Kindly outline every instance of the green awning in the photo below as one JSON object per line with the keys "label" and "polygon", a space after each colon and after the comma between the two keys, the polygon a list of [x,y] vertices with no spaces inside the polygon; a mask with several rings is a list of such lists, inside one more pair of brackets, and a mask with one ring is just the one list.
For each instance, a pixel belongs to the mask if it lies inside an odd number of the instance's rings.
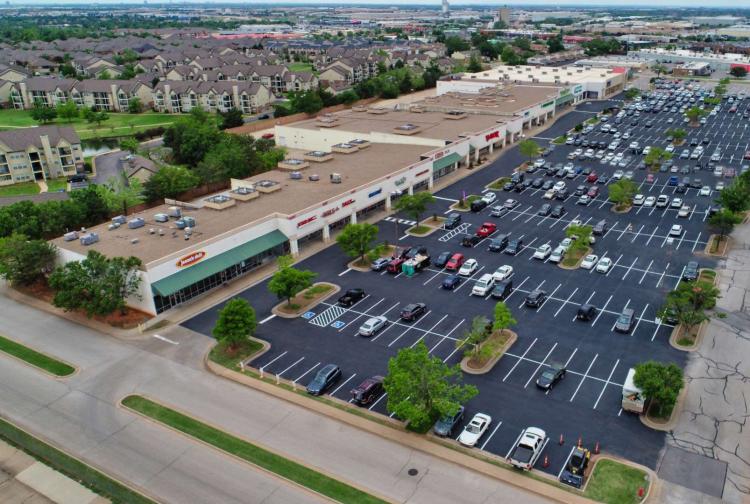
{"label": "green awning", "polygon": [[462,159],[461,156],[456,153],[451,153],[433,162],[433,171],[441,170],[454,164],[458,162]]}
{"label": "green awning", "polygon": [[153,292],[162,296],[168,296],[207,277],[220,272],[230,267],[287,241],[288,239],[282,232],[275,230],[267,234],[215,256],[207,258],[172,275],[151,284]]}

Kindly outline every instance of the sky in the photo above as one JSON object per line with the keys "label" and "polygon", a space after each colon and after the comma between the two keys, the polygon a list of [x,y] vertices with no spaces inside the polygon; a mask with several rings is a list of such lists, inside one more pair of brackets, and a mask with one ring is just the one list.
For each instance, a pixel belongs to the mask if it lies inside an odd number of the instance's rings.
{"label": "sky", "polygon": [[[638,7],[719,7],[750,8],[750,0],[711,0],[701,5],[693,0],[659,0],[658,6],[645,0],[597,0],[593,1],[571,0],[523,0],[519,1],[507,0],[452,0],[450,5],[480,5],[484,6],[499,5],[535,5],[549,7],[592,6],[625,7],[629,8]],[[397,5],[401,4],[438,6],[441,2],[437,0],[409,0],[404,2],[388,0],[315,0],[300,1],[294,0],[283,0],[271,4],[276,6],[280,4],[321,5],[331,4],[348,5]],[[94,0],[90,2],[83,2],[79,0],[9,0],[11,5],[73,4],[106,5],[129,3],[141,4],[143,0],[132,0],[124,2],[120,0]],[[172,4],[189,3],[234,3],[246,5],[269,4],[269,0],[173,0]],[[149,4],[166,3],[169,0],[149,0]]]}

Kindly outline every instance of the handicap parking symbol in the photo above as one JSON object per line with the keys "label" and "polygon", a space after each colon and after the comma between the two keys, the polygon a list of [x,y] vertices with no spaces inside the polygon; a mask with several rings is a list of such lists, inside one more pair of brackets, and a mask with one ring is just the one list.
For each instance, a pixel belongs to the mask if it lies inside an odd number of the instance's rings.
{"label": "handicap parking symbol", "polygon": [[337,320],[332,323],[331,322],[331,326],[337,329],[339,329],[345,326],[346,324],[342,321]]}
{"label": "handicap parking symbol", "polygon": [[308,311],[303,314],[302,313],[302,318],[307,319],[309,320],[315,316],[316,312],[310,311]]}

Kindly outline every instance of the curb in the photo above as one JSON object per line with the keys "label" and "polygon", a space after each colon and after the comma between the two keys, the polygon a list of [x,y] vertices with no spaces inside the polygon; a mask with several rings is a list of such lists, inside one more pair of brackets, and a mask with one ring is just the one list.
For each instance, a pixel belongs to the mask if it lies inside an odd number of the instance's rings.
{"label": "curb", "polygon": [[305,306],[305,309],[299,313],[288,313],[281,310],[282,306],[286,305],[286,301],[283,301],[274,306],[271,310],[272,313],[282,318],[290,319],[299,317],[305,312],[330,298],[332,296],[341,291],[341,287],[339,285],[328,282],[317,282],[312,284],[310,288],[320,285],[328,285],[334,287],[326,294],[319,298],[309,305]]}
{"label": "curb", "polygon": [[439,442],[428,437],[402,430],[401,424],[389,418],[384,418],[384,424],[371,419],[341,410],[324,402],[305,397],[297,393],[260,379],[233,371],[210,361],[207,353],[204,358],[204,365],[212,373],[233,382],[238,383],[346,424],[385,439],[463,467],[502,482],[560,503],[585,504],[593,501],[555,486],[553,479],[546,483],[547,476],[534,473],[530,475],[514,473],[508,469],[503,459],[492,454],[472,455],[471,450],[451,445],[447,441]]}
{"label": "curb", "polygon": [[53,356],[34,347],[24,342],[20,342],[3,334],[4,338],[17,344],[25,347],[50,359],[55,360],[71,367],[75,370],[70,374],[63,376],[56,375],[29,362],[15,356],[0,349],[0,354],[11,358],[20,363],[45,374],[53,379],[62,381],[73,377],[79,373],[80,369],[79,367],[58,357]]}
{"label": "curb", "polygon": [[688,383],[685,383],[678,396],[669,419],[663,423],[658,423],[647,418],[648,408],[644,414],[639,415],[639,418],[642,424],[651,429],[659,431],[668,432],[672,431],[679,419],[681,414],[684,401],[687,393]]}
{"label": "curb", "polygon": [[476,375],[485,374],[491,371],[504,355],[517,340],[518,336],[515,332],[508,329],[504,329],[511,334],[508,339],[501,349],[497,356],[490,360],[481,368],[476,369],[468,366],[469,358],[465,357],[461,360],[460,366],[462,371],[468,374]]}
{"label": "curb", "polygon": [[659,480],[658,476],[654,471],[647,467],[613,455],[602,454],[594,457],[596,457],[591,467],[591,471],[584,487],[580,491],[585,491],[590,481],[597,463],[601,460],[608,460],[628,466],[638,469],[644,472],[648,475],[649,481],[648,489],[641,500],[640,503],[650,502],[650,498],[654,492],[653,491],[654,487],[659,487]]}
{"label": "curb", "polygon": [[[150,422],[155,425],[172,431],[192,442],[200,444],[218,452],[241,463],[249,465],[255,469],[318,498],[325,502],[339,502],[290,479],[245,459],[224,450],[214,445],[197,438],[167,424],[148,416],[125,405],[121,402],[129,396],[125,396],[117,402],[117,406]],[[385,501],[395,503],[392,499],[386,498],[345,479],[335,476],[320,468],[307,464],[296,458],[280,452],[256,441],[252,441],[243,436],[228,431],[218,426],[194,416],[174,406],[156,399],[145,394],[130,394],[145,398],[162,406],[173,410],[198,422],[248,443],[321,474]]]}

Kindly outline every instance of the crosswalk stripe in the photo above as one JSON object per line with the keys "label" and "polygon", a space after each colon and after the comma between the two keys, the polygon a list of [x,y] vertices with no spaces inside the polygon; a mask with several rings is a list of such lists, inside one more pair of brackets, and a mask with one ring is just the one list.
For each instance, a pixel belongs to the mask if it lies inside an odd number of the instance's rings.
{"label": "crosswalk stripe", "polygon": [[336,305],[333,305],[313,318],[309,321],[311,324],[316,325],[320,327],[325,327],[342,315],[348,311],[343,308]]}

